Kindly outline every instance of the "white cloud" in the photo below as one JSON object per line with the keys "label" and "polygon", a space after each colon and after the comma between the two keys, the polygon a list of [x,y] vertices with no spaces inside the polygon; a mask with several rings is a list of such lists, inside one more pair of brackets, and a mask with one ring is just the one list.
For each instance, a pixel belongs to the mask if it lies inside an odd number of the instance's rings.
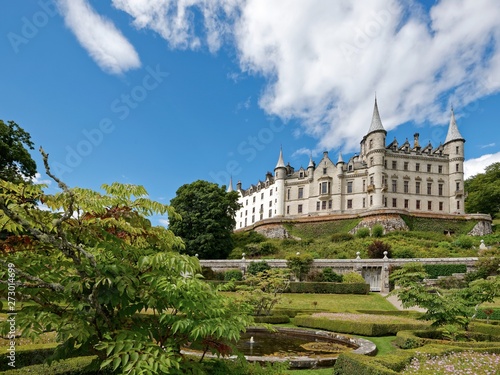
{"label": "white cloud", "polygon": [[168,228],[169,226],[169,219],[167,218],[160,218],[158,221],[160,225],[165,227]]}
{"label": "white cloud", "polygon": [[466,179],[480,173],[484,173],[486,167],[494,163],[500,162],[500,152],[493,154],[487,154],[483,155],[478,158],[466,160],[464,163],[464,176]]}
{"label": "white cloud", "polygon": [[265,112],[287,119],[299,119],[303,125],[302,132],[318,138],[317,150],[330,149],[344,145],[344,152],[358,149],[360,136],[366,133],[369,126],[374,94],[376,90],[383,123],[388,131],[409,120],[445,124],[449,118],[449,103],[453,104],[457,112],[469,103],[500,90],[500,2],[496,0],[438,0],[428,12],[416,2],[406,2],[401,0],[341,1],[313,0],[276,0],[272,1],[252,0],[113,0],[113,6],[130,14],[136,28],[150,28],[166,39],[172,48],[198,48],[204,44],[214,52],[225,42],[234,43],[242,72],[266,76],[267,83],[259,102]]}
{"label": "white cloud", "polygon": [[96,13],[86,0],[57,0],[61,13],[64,18],[66,26],[73,32],[81,45],[88,52],[91,57],[104,71],[115,74],[120,74],[131,69],[137,68],[141,65],[139,57],[136,51],[132,45],[115,26],[111,21]]}
{"label": "white cloud", "polygon": [[46,178],[44,179],[42,178],[40,173],[38,172],[36,172],[34,177],[32,178],[32,182],[35,184],[43,184],[48,186],[51,185],[52,181],[52,180]]}

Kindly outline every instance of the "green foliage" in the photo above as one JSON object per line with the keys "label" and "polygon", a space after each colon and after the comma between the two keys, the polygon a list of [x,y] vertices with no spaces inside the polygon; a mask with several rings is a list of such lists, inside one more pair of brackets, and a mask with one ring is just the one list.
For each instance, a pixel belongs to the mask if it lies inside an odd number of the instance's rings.
{"label": "green foliage", "polygon": [[353,239],[354,237],[352,234],[348,233],[334,233],[331,237],[331,241],[334,242],[340,242],[349,241]]}
{"label": "green foliage", "polygon": [[427,232],[431,236],[430,232],[442,234],[449,233],[460,235],[469,233],[473,228],[477,222],[473,220],[457,219],[444,219],[428,218],[411,216],[401,215],[402,218],[410,229],[409,235],[411,236],[413,232]]}
{"label": "green foliage", "polygon": [[369,357],[355,354],[343,353],[339,355],[333,370],[333,375],[361,375],[359,374],[368,375],[395,375],[399,373],[392,370],[375,361]]}
{"label": "green foliage", "polygon": [[472,248],[474,244],[473,240],[470,236],[464,235],[460,235],[453,243],[453,245],[463,249],[468,249]]}
{"label": "green foliage", "polygon": [[290,282],[289,288],[286,291],[289,293],[305,293],[328,294],[368,294],[370,290],[370,286],[363,280],[361,281],[345,283],[325,282]]}
{"label": "green foliage", "polygon": [[342,275],[343,279],[343,283],[365,283],[366,285],[366,282],[363,277],[359,273],[355,272],[349,272]]}
{"label": "green foliage", "polygon": [[365,238],[370,236],[370,229],[366,227],[363,227],[358,229],[355,235],[359,238]]}
{"label": "green foliage", "polygon": [[285,324],[290,323],[290,317],[286,315],[273,315],[269,316],[256,316],[254,317],[254,321],[255,323],[276,324]]}
{"label": "green foliage", "polygon": [[427,264],[423,266],[424,270],[427,274],[427,278],[436,279],[440,276],[450,276],[456,273],[467,273],[467,266],[464,264]]}
{"label": "green foliage", "polygon": [[235,232],[232,234],[234,246],[243,248],[247,245],[251,243],[258,243],[266,241],[267,239],[265,236],[255,231],[251,230],[247,231],[237,232]]}
{"label": "green foliage", "polygon": [[266,271],[271,269],[270,265],[267,262],[263,261],[255,261],[253,262],[252,262],[248,265],[246,270],[248,274],[253,275],[257,275],[258,273]]}
{"label": "green foliage", "polygon": [[203,277],[207,280],[224,280],[224,273],[222,272],[217,272],[212,270],[212,268],[208,267],[202,267],[201,273]]}
{"label": "green foliage", "polygon": [[36,173],[36,164],[27,149],[33,150],[33,144],[29,133],[24,130],[17,124],[13,121],[8,121],[7,124],[0,120],[0,179],[12,182],[22,182],[24,178],[34,177]]}
{"label": "green foliage", "polygon": [[336,282],[338,283],[343,281],[343,279],[342,275],[338,274],[331,269],[333,268],[328,267],[324,268],[321,272],[321,280],[318,281],[329,282]]}
{"label": "green foliage", "polygon": [[169,227],[173,233],[182,238],[185,244],[185,248],[180,248],[181,252],[194,256],[197,253],[201,259],[225,259],[234,247],[232,234],[235,224],[234,215],[239,208],[238,197],[238,191],[226,192],[225,187],[220,187],[216,184],[205,181],[199,180],[189,184],[185,184],[178,189],[175,196],[171,201],[171,205],[180,216],[171,216]]}
{"label": "green foliage", "polygon": [[313,239],[321,237],[330,236],[336,233],[347,233],[357,225],[360,221],[360,219],[346,219],[342,220],[329,221],[314,223],[287,223],[286,226],[287,230],[293,235],[303,239]]}
{"label": "green foliage", "polygon": [[389,243],[378,240],[374,240],[368,247],[367,252],[368,250],[368,256],[372,259],[380,259],[384,257],[384,252],[387,252],[387,256],[391,258],[391,246]]}
{"label": "green foliage", "polygon": [[231,270],[225,271],[224,275],[224,279],[225,281],[229,281],[233,280],[234,281],[241,281],[243,278],[243,274],[240,270],[234,269],[235,270]]}
{"label": "green foliage", "polygon": [[259,243],[250,243],[246,245],[245,244],[244,250],[245,254],[250,257],[254,257],[270,255],[276,253],[278,249],[272,242],[263,242]]}
{"label": "green foliage", "polygon": [[495,250],[489,250],[488,252],[482,253],[476,264],[476,268],[474,271],[467,273],[465,277],[467,281],[471,281],[479,279],[484,279],[490,276],[495,276],[500,274],[500,252]]}
{"label": "green foliage", "polygon": [[377,224],[373,226],[371,231],[372,233],[372,237],[379,238],[383,236],[384,234],[384,228],[382,225],[378,224]]}
{"label": "green foliage", "polygon": [[309,254],[297,254],[299,255],[294,255],[287,257],[287,267],[292,271],[296,278],[300,281],[303,277],[307,275],[311,267],[314,260]]}
{"label": "green foliage", "polygon": [[465,203],[465,210],[470,213],[477,213],[475,212],[490,214],[493,218],[500,210],[500,184],[497,182],[500,181],[500,163],[494,163],[485,168],[485,172],[476,175],[469,178],[465,181],[465,189],[468,194]]}
{"label": "green foliage", "polygon": [[[170,206],[149,200],[146,190],[140,186],[119,184],[103,185],[104,193],[78,188],[71,189],[51,174],[47,164],[47,156],[43,153],[47,174],[57,182],[62,191],[56,195],[45,194],[41,186],[16,184],[0,180],[0,224],[14,235],[23,234],[27,238],[1,259],[0,280],[8,280],[7,264],[15,264],[17,288],[31,304],[18,312],[16,323],[22,337],[35,338],[47,331],[56,331],[59,344],[52,359],[66,358],[77,355],[96,355],[98,366],[118,373],[139,374],[155,374],[159,372],[182,372],[187,364],[179,349],[188,342],[202,342],[221,343],[217,348],[225,348],[225,342],[237,339],[242,331],[251,321],[248,307],[224,296],[201,279],[201,268],[197,258],[179,254],[171,249],[183,247],[181,240],[164,227],[153,227],[147,217],[168,214],[170,218],[177,216]],[[45,204],[48,209],[44,210],[32,204],[34,200]],[[1,324],[2,335],[8,332],[8,324]],[[216,347],[206,345],[205,350],[215,350]],[[0,284],[0,289],[6,292],[6,284]],[[139,314],[142,310],[153,314]]]}

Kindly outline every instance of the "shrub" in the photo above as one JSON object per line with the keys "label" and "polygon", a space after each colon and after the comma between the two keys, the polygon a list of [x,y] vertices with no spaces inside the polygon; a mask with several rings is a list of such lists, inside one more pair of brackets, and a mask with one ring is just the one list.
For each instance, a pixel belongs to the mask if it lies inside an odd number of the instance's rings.
{"label": "shrub", "polygon": [[460,235],[453,243],[453,245],[463,249],[469,249],[473,247],[473,240],[470,236],[464,235]]}
{"label": "shrub", "polygon": [[263,272],[267,270],[270,270],[271,268],[267,262],[263,261],[258,261],[260,262],[252,262],[248,265],[247,270],[247,272],[253,275],[255,275],[260,272]]}
{"label": "shrub", "polygon": [[367,252],[368,250],[368,256],[372,259],[379,259],[384,257],[384,252],[388,251],[387,252],[387,256],[389,257],[391,256],[390,251],[391,253],[391,245],[382,241],[376,240],[374,240],[368,247]]}
{"label": "shrub", "polygon": [[256,323],[277,324],[286,324],[290,323],[290,317],[287,315],[272,315],[270,316],[254,316],[254,322]]}
{"label": "shrub", "polygon": [[202,270],[201,272],[203,276],[206,280],[224,280],[224,272],[217,272],[211,269],[210,267],[202,266]]}
{"label": "shrub", "polygon": [[452,265],[446,264],[428,264],[424,266],[424,271],[428,274],[428,278],[436,279],[440,276],[450,276],[456,273],[467,273],[467,266],[464,264],[457,264],[459,265],[453,264]]}
{"label": "shrub", "polygon": [[395,249],[392,252],[391,258],[392,257],[397,258],[408,259],[415,258],[416,254],[416,252],[414,249],[407,247],[403,247],[405,248]]}
{"label": "shrub", "polygon": [[379,238],[383,236],[384,234],[384,227],[381,225],[379,224],[377,224],[372,227],[372,237]]}
{"label": "shrub", "polygon": [[370,236],[370,229],[366,227],[363,227],[358,229],[355,235],[359,238],[365,238],[369,236]]}
{"label": "shrub", "polygon": [[298,254],[300,255],[295,255],[287,257],[287,266],[295,275],[298,280],[302,280],[303,277],[308,274],[313,262],[312,256],[305,254]]}
{"label": "shrub", "polygon": [[286,292],[291,293],[306,293],[329,294],[369,294],[370,286],[361,278],[363,282],[339,283],[315,282],[290,282],[288,289]]}
{"label": "shrub", "polygon": [[270,242],[265,242],[261,244],[260,254],[263,255],[268,255],[275,254],[278,250],[278,249],[275,244],[274,244]]}
{"label": "shrub", "polygon": [[334,242],[340,242],[349,241],[353,239],[354,237],[352,234],[348,233],[336,233],[331,236],[331,241]]}
{"label": "shrub", "polygon": [[341,282],[343,281],[343,277],[332,270],[333,269],[329,267],[322,269],[321,276],[321,281],[326,282]]}
{"label": "shrub", "polygon": [[227,281],[232,281],[230,280],[236,281],[240,281],[243,279],[243,275],[241,271],[236,269],[232,270],[229,270],[224,273],[224,280]]}
{"label": "shrub", "polygon": [[364,279],[359,273],[355,272],[349,272],[342,275],[343,281],[343,283],[366,283],[366,281]]}

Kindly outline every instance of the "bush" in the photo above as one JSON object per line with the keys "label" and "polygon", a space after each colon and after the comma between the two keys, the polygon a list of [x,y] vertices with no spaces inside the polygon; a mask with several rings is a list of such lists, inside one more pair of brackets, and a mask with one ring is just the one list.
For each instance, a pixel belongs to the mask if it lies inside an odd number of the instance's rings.
{"label": "bush", "polygon": [[392,252],[391,257],[396,258],[404,259],[408,259],[415,258],[416,256],[416,250],[415,252],[412,248],[406,247],[399,249],[394,249]]}
{"label": "bush", "polygon": [[321,281],[324,282],[335,282],[340,283],[344,280],[343,279],[342,275],[338,274],[332,270],[333,269],[329,267],[322,269],[321,276]]}
{"label": "bush", "polygon": [[286,324],[290,323],[290,317],[286,315],[273,315],[269,316],[256,316],[254,317],[254,321],[255,323],[276,324]]}
{"label": "bush", "polygon": [[348,233],[336,233],[331,236],[331,241],[334,242],[340,242],[349,241],[353,239],[354,237],[352,234]]}
{"label": "bush", "polygon": [[453,245],[463,249],[471,249],[473,246],[473,240],[470,236],[464,235],[460,235],[453,243]]}
{"label": "bush", "polygon": [[359,273],[355,272],[349,272],[342,275],[343,279],[343,283],[365,283],[366,285],[366,282],[362,276]]}
{"label": "bush", "polygon": [[383,236],[385,231],[383,226],[379,224],[377,224],[372,227],[372,237],[379,238]]}
{"label": "bush", "polygon": [[459,265],[453,264],[452,265],[446,264],[427,264],[429,265],[424,265],[424,269],[430,279],[436,279],[440,276],[450,276],[456,273],[467,273],[467,266],[464,264],[457,264]]}
{"label": "bush", "polygon": [[355,236],[359,238],[365,238],[370,236],[370,229],[366,227],[361,227],[363,228],[359,228],[356,233]]}
{"label": "bush", "polygon": [[260,262],[252,262],[248,265],[247,270],[247,272],[253,275],[255,275],[260,272],[263,272],[267,270],[270,270],[271,268],[267,262],[263,261],[258,261]]}
{"label": "bush", "polygon": [[308,274],[313,262],[312,256],[305,254],[298,254],[300,255],[295,255],[287,257],[287,266],[294,274],[298,280],[302,280],[303,277]]}
{"label": "bush", "polygon": [[203,276],[206,280],[224,280],[224,272],[217,272],[211,269],[210,267],[202,266],[202,268],[201,272]]}
{"label": "bush", "polygon": [[379,259],[384,257],[384,252],[387,252],[387,256],[390,257],[391,245],[378,240],[374,240],[368,247],[367,252],[368,250],[368,256],[372,259]]}
{"label": "bush", "polygon": [[224,273],[224,280],[227,281],[232,281],[230,280],[237,281],[241,281],[243,278],[243,273],[239,270],[235,269],[233,270],[229,270]]}
{"label": "bush", "polygon": [[306,293],[329,294],[369,294],[370,286],[361,278],[363,282],[339,283],[317,282],[290,282],[288,289],[286,292],[291,293]]}

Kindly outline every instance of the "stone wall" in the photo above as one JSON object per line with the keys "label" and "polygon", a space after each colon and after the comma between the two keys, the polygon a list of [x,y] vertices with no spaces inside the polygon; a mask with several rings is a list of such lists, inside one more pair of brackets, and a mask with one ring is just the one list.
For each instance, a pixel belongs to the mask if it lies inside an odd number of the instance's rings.
{"label": "stone wall", "polygon": [[491,222],[485,221],[479,221],[474,227],[468,234],[468,235],[475,236],[482,236],[493,233],[492,232],[492,227]]}
{"label": "stone wall", "polygon": [[349,232],[354,235],[359,229],[364,227],[372,229],[376,225],[381,225],[384,229],[384,233],[400,230],[401,231],[405,231],[410,230],[400,215],[393,214],[379,215],[364,217],[360,223],[354,228]]}

